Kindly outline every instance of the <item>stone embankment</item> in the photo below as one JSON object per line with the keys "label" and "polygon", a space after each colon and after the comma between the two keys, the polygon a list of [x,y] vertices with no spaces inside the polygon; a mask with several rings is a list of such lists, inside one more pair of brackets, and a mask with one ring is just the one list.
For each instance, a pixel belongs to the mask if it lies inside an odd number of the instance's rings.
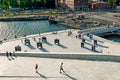
{"label": "stone embankment", "polygon": [[29,17],[10,17],[0,18],[0,21],[28,21],[41,20],[48,20],[50,18],[47,16],[36,16],[38,17],[34,16],[33,17],[27,16]]}

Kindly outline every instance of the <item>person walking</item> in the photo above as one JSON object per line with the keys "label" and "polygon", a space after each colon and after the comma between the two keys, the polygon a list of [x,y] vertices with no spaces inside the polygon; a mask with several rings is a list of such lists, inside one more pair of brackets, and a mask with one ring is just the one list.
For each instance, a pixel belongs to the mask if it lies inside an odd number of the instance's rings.
{"label": "person walking", "polygon": [[34,36],[33,40],[36,41],[36,38]]}
{"label": "person walking", "polygon": [[63,63],[61,63],[60,68],[60,73],[64,72],[65,73],[64,69],[63,68]]}
{"label": "person walking", "polygon": [[9,57],[9,53],[7,51],[6,53],[7,59]]}
{"label": "person walking", "polygon": [[14,60],[13,55],[12,51],[11,53],[10,51],[9,54],[12,60]]}
{"label": "person walking", "polygon": [[23,43],[23,40],[21,40],[21,43]]}
{"label": "person walking", "polygon": [[12,57],[12,53],[10,52],[9,51],[10,57]]}
{"label": "person walking", "polygon": [[41,38],[39,38],[39,43],[41,40]]}
{"label": "person walking", "polygon": [[10,60],[11,62],[11,59],[9,57],[10,55],[8,51],[7,50],[6,55],[9,61]]}
{"label": "person walking", "polygon": [[37,63],[35,67],[36,73],[38,73],[38,65]]}

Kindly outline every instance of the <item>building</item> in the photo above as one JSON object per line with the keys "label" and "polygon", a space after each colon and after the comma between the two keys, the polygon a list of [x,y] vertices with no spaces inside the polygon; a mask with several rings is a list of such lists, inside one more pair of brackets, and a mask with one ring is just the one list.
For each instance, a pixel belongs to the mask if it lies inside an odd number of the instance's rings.
{"label": "building", "polygon": [[91,9],[110,9],[111,7],[111,3],[107,2],[100,1],[96,2],[92,2],[90,6]]}
{"label": "building", "polygon": [[89,0],[55,0],[56,7],[64,7],[69,9],[78,11],[79,10],[87,10],[89,7]]}
{"label": "building", "polygon": [[83,10],[87,10],[89,7],[89,0],[66,0],[66,4],[67,6],[72,8],[72,10],[77,10],[75,11]]}
{"label": "building", "polygon": [[61,8],[66,7],[66,5],[65,0],[55,0],[55,4],[56,8],[63,7]]}
{"label": "building", "polygon": [[66,2],[66,7],[70,9],[74,10],[74,0],[68,0],[64,1]]}
{"label": "building", "polygon": [[81,11],[79,10],[83,11],[91,9],[107,9],[111,8],[111,3],[107,2],[104,0],[55,0],[56,7],[67,8],[74,11]]}

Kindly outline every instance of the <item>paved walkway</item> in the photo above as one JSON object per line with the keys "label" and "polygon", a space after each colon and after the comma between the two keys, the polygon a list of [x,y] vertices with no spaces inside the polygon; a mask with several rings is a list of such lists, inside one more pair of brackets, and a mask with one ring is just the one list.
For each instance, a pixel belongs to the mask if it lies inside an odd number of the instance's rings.
{"label": "paved walkway", "polygon": [[[99,37],[95,36],[94,37],[95,40],[98,40],[97,44],[99,44],[96,47],[96,51],[94,52],[91,50],[91,46],[94,45],[94,41],[90,39],[88,39],[90,38],[86,36],[82,37],[86,40],[84,44],[85,47],[83,48],[81,48],[81,45],[82,39],[78,38],[75,37],[79,34],[78,31],[78,30],[71,29],[72,34],[69,37],[68,35],[68,31],[71,31],[69,30],[58,31],[57,34],[53,34],[53,32],[44,33],[39,35],[40,34],[33,35],[29,35],[25,37],[12,40],[8,40],[7,42],[2,42],[4,43],[0,45],[0,51],[3,52],[7,52],[5,51],[11,52],[15,51],[15,46],[20,45],[22,49],[21,52],[65,52],[70,53],[68,52],[73,53],[71,52],[77,53],[97,53],[95,52],[100,53],[104,53],[119,54],[115,52],[118,51],[119,53],[119,47],[120,49],[119,43],[116,43],[116,44],[113,42],[103,39]],[[42,42],[42,39],[41,39],[44,35],[47,39],[47,43],[42,43],[43,48],[38,49],[37,46],[37,42],[39,42],[39,38],[40,38],[40,42]],[[25,38],[31,39],[30,40],[31,45],[30,46],[26,46],[24,42]],[[55,39],[59,39],[60,41],[60,45],[55,45],[54,42]],[[112,47],[117,47],[115,48]],[[55,31],[54,33],[56,33]],[[35,37],[35,41],[34,39]],[[115,50],[112,50],[113,49]]]}
{"label": "paved walkway", "polygon": [[[109,62],[95,61],[86,61],[76,60],[58,59],[50,59],[44,58],[46,59],[40,58],[24,58],[18,57],[13,59],[15,60],[8,60],[7,57],[0,57],[0,64],[1,62],[0,69],[0,80],[119,80],[120,78],[120,63]],[[59,74],[59,70],[61,62],[63,62],[63,68],[66,73],[61,74],[60,72]],[[38,73],[35,72],[35,65],[38,64]]]}
{"label": "paved walkway", "polygon": [[[89,53],[93,53],[93,51],[91,51],[91,45],[94,43],[86,40],[85,47],[86,48],[81,48],[81,39],[77,38],[76,39],[76,35],[78,35],[78,30],[72,30],[71,29],[72,33],[69,37],[68,35],[68,31],[71,31],[69,30],[67,31],[60,31],[56,33],[58,34],[53,34],[53,32],[45,33],[44,33],[40,35],[38,34],[34,35],[30,35],[25,38],[31,39],[30,40],[31,44],[30,46],[26,46],[24,43],[24,38],[20,38],[12,41],[4,42],[4,43],[0,45],[0,51],[3,52],[10,51],[8,52],[13,51],[15,51],[15,46],[20,45],[22,49],[22,52],[26,52],[24,51],[31,52],[74,52]],[[38,49],[36,45],[37,45],[37,42],[39,42],[39,37],[41,40],[41,36],[42,38],[44,35],[47,39],[47,43],[43,43],[43,47],[42,49]],[[60,41],[60,45],[55,45],[54,42],[55,39],[59,39]],[[97,52],[101,52],[102,48],[103,47],[99,47],[99,46],[95,49],[99,51]],[[105,45],[102,43],[100,43],[100,45]],[[90,39],[87,37],[84,38],[87,39],[87,38]],[[33,39],[36,38],[35,40]]]}
{"label": "paved walkway", "polygon": [[[67,35],[69,34],[65,31],[61,31],[63,32],[59,32],[58,34],[46,33],[40,35],[36,34],[38,35],[31,35],[26,37],[30,37],[31,46],[25,46],[24,41],[24,39],[17,40],[13,41],[6,42],[0,45],[0,51],[3,52],[10,51],[14,51],[15,46],[20,45],[22,48],[22,52],[26,51],[29,52],[90,52],[89,50],[81,49],[81,45],[80,44],[81,40],[80,39],[76,39],[77,31],[71,31],[74,33],[70,36]],[[46,36],[47,38],[47,43],[43,43],[43,49],[38,49],[36,45],[37,42],[39,42],[39,39],[37,39],[43,37],[41,36]],[[60,40],[60,44],[59,46],[54,44],[54,39],[56,39],[56,38]],[[34,38],[36,38],[35,42],[34,40],[33,37]],[[23,40],[23,43],[20,41]]]}
{"label": "paved walkway", "polygon": [[[119,80],[120,78],[120,63],[118,62],[91,61],[87,61],[67,59],[57,59],[39,58],[40,57],[35,58],[25,57],[23,58],[18,56],[17,58],[15,57],[11,57],[7,58],[6,56],[0,56],[0,80]],[[75,37],[78,35],[77,30],[70,30],[72,31],[72,35],[68,36],[68,31],[59,31],[58,34],[51,34],[54,32],[44,33],[40,35],[39,34],[27,36],[27,38],[29,38],[31,42],[31,46],[25,46],[23,42],[20,41],[25,39],[23,38],[21,38],[19,39],[6,42],[0,45],[0,51],[3,52],[9,51],[14,51],[14,47],[18,45],[20,45],[22,48],[22,53],[20,54],[24,54],[25,51],[30,52],[34,52],[32,53],[39,52],[47,52],[48,54],[51,52],[56,53],[56,54],[60,52],[69,54],[72,53],[72,54],[76,53],[80,54],[81,53],[91,54],[95,52],[91,51],[91,46],[93,43],[93,41],[91,39],[89,42],[89,38],[86,36],[83,37],[86,39],[85,48],[81,48],[80,42],[81,44],[81,39]],[[109,50],[110,53],[108,54],[118,54],[113,50],[118,50],[119,53],[119,44],[111,42],[107,40],[105,40],[96,36],[94,38],[104,42],[98,42],[99,45],[96,50],[102,50],[102,54],[106,54]],[[47,38],[48,43],[43,43],[43,49],[38,49],[36,46],[36,42],[38,42],[39,39],[37,39],[43,37],[41,36],[46,36]],[[66,73],[63,74],[59,73],[59,70],[61,62],[64,62],[63,67]],[[60,39],[60,44],[59,46],[54,44],[54,39],[57,39],[55,38]],[[35,72],[35,65],[38,64],[38,73]],[[36,39],[36,41],[34,41],[34,36]],[[116,46],[116,48],[113,47]],[[104,47],[107,46],[109,47]]]}

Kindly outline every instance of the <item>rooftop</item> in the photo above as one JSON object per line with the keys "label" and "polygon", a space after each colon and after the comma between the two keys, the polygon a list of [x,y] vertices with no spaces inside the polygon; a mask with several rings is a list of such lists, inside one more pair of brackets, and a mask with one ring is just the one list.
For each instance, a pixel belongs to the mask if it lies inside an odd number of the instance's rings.
{"label": "rooftop", "polygon": [[[119,75],[120,71],[120,63],[109,62],[95,61],[87,61],[75,60],[57,59],[50,59],[44,58],[46,59],[40,58],[26,58],[18,57],[13,59],[15,60],[10,61],[5,57],[0,57],[0,64],[1,62],[0,69],[0,80],[89,80],[99,80],[103,79],[108,80],[118,80],[120,79]],[[61,62],[63,62],[63,68],[65,72],[66,73],[59,73],[59,70]],[[38,64],[38,73],[35,72],[35,65]]]}
{"label": "rooftop", "polygon": [[[79,30],[70,29],[70,30],[66,30],[55,32],[50,32],[41,34],[31,35],[27,35],[26,37],[18,38],[12,40],[8,40],[4,41],[3,42],[0,46],[0,52],[1,50],[0,56],[0,64],[1,62],[0,69],[0,80],[48,80],[103,80],[118,80],[120,79],[119,75],[120,71],[119,66],[120,68],[120,62],[119,64],[120,59],[120,55],[115,53],[120,51],[119,48],[120,47],[119,43],[115,43],[111,41],[95,36],[96,35],[92,36],[99,42],[96,44],[100,45],[95,49],[99,52],[94,52],[90,49],[93,44],[93,40],[89,39],[86,34],[85,36],[81,39],[76,37],[76,35],[80,34],[78,32]],[[6,51],[10,52],[15,50],[16,45],[20,45],[22,49],[21,52],[14,53],[17,55],[15,56],[11,56],[7,57],[1,54],[5,54]],[[63,68],[65,72],[66,73],[59,73],[60,65],[63,61]],[[32,45],[26,46],[24,42],[25,38],[29,39],[31,44]],[[85,39],[86,41],[85,48],[81,48],[81,43],[82,39]],[[38,49],[37,46],[37,42],[39,42],[39,39],[42,44],[43,44],[43,48]],[[55,38],[60,40],[60,44],[58,45],[54,43]],[[47,38],[47,43],[43,42],[41,38],[44,36]],[[35,65],[38,64],[38,73],[35,72]],[[98,55],[96,56],[97,57],[88,55],[89,56],[85,56],[85,54]],[[82,58],[88,58],[85,60],[79,60],[80,56]],[[72,33],[71,35],[67,34],[71,31]],[[94,59],[90,61],[89,60],[90,58]],[[98,57],[98,60],[93,60]],[[110,61],[106,61],[107,58],[107,60],[111,59]],[[105,59],[101,61],[100,60],[100,59]],[[76,55],[78,54],[83,54],[81,55]],[[99,57],[98,56],[102,55],[103,56]],[[47,58],[51,56],[52,54],[51,58]],[[71,55],[66,55],[66,54],[70,54]],[[55,57],[59,57],[60,58],[55,58]],[[110,57],[105,57],[108,56]]]}
{"label": "rooftop", "polygon": [[[65,30],[61,31],[58,31],[57,34],[52,34],[55,32],[50,32],[41,34],[39,35],[40,34],[33,35],[29,35],[24,38],[21,38],[13,40],[6,42],[4,42],[4,43],[0,45],[0,51],[2,52],[11,51],[15,51],[15,46],[20,45],[22,49],[21,51],[24,52],[24,51],[31,52],[91,52],[91,51],[84,49],[82,49],[80,44],[81,40],[82,39],[76,38],[76,35],[78,35],[77,30],[72,30],[72,35],[70,36],[68,36],[68,31],[71,31],[69,30],[67,31]],[[40,38],[40,42],[42,42],[42,38],[44,35],[47,39],[47,43],[42,43],[43,48],[42,49],[38,49],[37,46],[37,42],[39,42],[39,38]],[[26,46],[24,42],[25,38],[28,38],[29,39],[31,44],[30,46]],[[60,41],[60,45],[55,45],[54,42],[55,39],[59,39]],[[34,39],[35,37],[35,41]]]}
{"label": "rooftop", "polygon": [[[69,52],[73,53],[71,52],[78,53],[87,53],[89,54],[98,52],[96,53],[104,53],[104,54],[109,52],[109,53],[113,54],[117,54],[116,51],[119,51],[119,43],[115,43],[117,44],[113,43],[115,42],[109,41],[94,35],[94,39],[92,40],[86,35],[81,39],[82,38],[78,38],[79,33],[77,32],[84,32],[89,31],[89,30],[80,31],[80,30],[71,29],[69,30],[64,30],[56,32],[51,32],[39,34],[29,35],[25,36],[27,37],[17,38],[10,40],[3,41],[3,42],[0,46],[0,51],[2,52],[6,52],[6,51],[10,52],[15,51],[15,47],[19,45],[20,47],[21,45],[21,52],[49,52],[47,53],[52,52],[65,52],[69,53]],[[96,34],[96,30],[98,32],[101,32],[100,30],[104,31],[103,32],[113,30],[120,29],[118,28],[106,28],[106,31],[105,28],[103,28],[104,30],[98,28],[98,30],[96,29],[94,30],[93,28],[93,32],[92,32],[91,28],[90,31],[91,32],[93,33],[94,31]],[[96,52],[92,51],[92,45],[94,45],[94,40],[95,40],[99,41],[97,43],[98,45],[96,47]],[[29,39],[30,41],[30,45],[25,45],[25,38]],[[42,42],[42,44],[42,48],[37,48],[37,44],[38,42]],[[83,49],[81,46],[82,39],[84,39],[86,40],[84,44],[85,44]],[[55,44],[55,39],[58,39],[60,44],[59,45]],[[42,41],[42,37],[46,37],[47,42],[43,42]],[[111,48],[114,48],[112,47],[116,47],[115,51],[111,50]],[[73,34],[68,35],[71,30],[72,33]]]}

